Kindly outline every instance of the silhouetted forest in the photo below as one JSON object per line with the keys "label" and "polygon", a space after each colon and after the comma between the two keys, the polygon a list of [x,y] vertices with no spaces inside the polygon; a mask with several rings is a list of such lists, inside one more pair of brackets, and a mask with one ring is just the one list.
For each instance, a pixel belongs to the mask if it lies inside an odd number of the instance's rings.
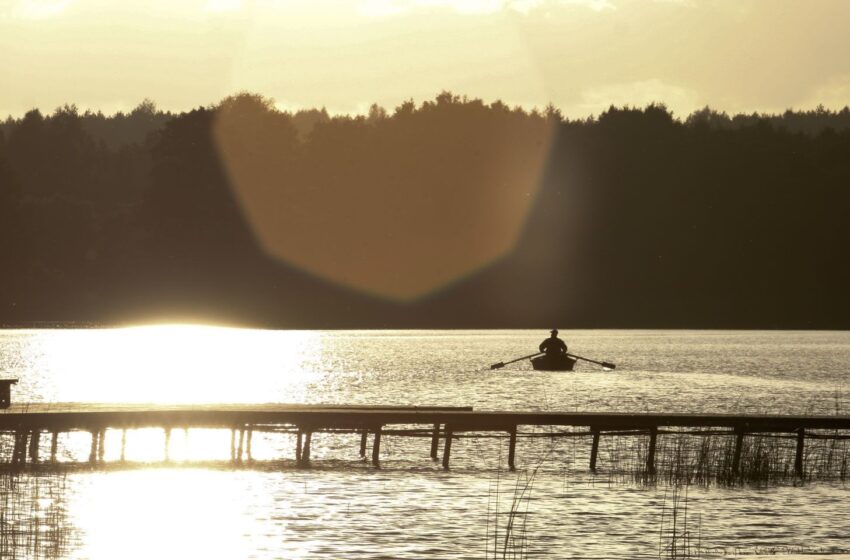
{"label": "silhouetted forest", "polygon": [[129,113],[106,116],[65,106],[47,116],[35,110],[0,124],[0,324],[84,322],[121,323],[154,320],[204,320],[277,327],[329,328],[374,327],[533,327],[850,328],[850,109],[729,116],[707,108],[678,121],[663,105],[610,109],[592,120],[567,120],[553,107],[534,112],[445,93],[430,102],[403,104],[390,112],[374,105],[366,116],[330,116],[324,109],[284,113],[258,95],[242,94],[180,115],[160,111],[148,100]]}

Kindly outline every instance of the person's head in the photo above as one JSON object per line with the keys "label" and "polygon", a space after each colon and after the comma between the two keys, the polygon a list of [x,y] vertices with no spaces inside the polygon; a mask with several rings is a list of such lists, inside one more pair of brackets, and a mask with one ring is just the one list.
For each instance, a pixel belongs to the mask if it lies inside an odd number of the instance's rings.
{"label": "person's head", "polygon": [[557,329],[553,329],[549,332],[551,333],[551,337],[553,338],[557,337],[558,333],[558,331]]}

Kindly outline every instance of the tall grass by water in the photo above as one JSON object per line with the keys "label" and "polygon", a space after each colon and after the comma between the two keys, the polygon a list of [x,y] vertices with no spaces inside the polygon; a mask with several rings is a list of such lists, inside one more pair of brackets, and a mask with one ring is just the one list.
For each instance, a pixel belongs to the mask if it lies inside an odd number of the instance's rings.
{"label": "tall grass by water", "polygon": [[847,434],[823,430],[806,434],[803,458],[802,477],[795,469],[797,436],[783,433],[758,433],[745,435],[742,442],[739,465],[736,471],[734,463],[736,435],[728,431],[708,430],[685,430],[681,431],[658,431],[655,455],[655,473],[650,472],[647,466],[649,435],[645,433],[620,433],[601,437],[600,450],[599,475],[613,479],[628,480],[644,483],[692,484],[709,485],[763,484],[820,480],[847,480],[850,451]]}
{"label": "tall grass by water", "polygon": [[7,560],[48,560],[64,558],[69,550],[73,530],[67,520],[66,498],[67,494],[66,479],[62,473],[33,472],[24,474],[14,473],[0,473],[0,558]]}

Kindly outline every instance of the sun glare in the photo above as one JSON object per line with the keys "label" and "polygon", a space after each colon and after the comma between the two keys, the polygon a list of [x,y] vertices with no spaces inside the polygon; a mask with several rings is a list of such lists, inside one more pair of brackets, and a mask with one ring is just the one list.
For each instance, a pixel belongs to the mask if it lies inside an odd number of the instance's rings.
{"label": "sun glare", "polygon": [[[163,325],[65,333],[58,337],[46,332],[30,350],[35,368],[51,371],[53,379],[51,393],[42,395],[45,400],[91,402],[200,403],[219,402],[297,402],[303,400],[308,384],[323,375],[317,366],[322,346],[320,334],[301,331],[264,331],[188,325]],[[268,379],[274,379],[275,392],[268,392]]]}

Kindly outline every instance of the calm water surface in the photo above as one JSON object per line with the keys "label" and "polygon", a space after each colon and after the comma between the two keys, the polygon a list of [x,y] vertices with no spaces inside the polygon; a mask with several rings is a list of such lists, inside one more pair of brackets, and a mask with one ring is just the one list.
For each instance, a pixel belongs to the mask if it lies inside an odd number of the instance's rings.
{"label": "calm water surface", "polygon": [[[8,526],[39,535],[0,543],[4,557],[133,558],[587,558],[657,558],[672,498],[670,486],[649,487],[614,478],[604,468],[618,450],[612,442],[603,442],[598,476],[586,474],[587,440],[520,440],[518,473],[504,471],[506,444],[502,439],[460,440],[453,448],[453,469],[447,473],[429,461],[427,441],[386,437],[380,470],[359,461],[357,436],[316,436],[313,453],[315,469],[298,471],[291,463],[293,440],[282,433],[255,436],[253,468],[228,469],[229,433],[199,430],[172,436],[170,466],[162,466],[162,431],[148,430],[130,433],[127,446],[128,460],[147,467],[19,477],[0,491]],[[0,331],[0,376],[20,377],[14,399],[47,402],[268,402],[469,405],[479,410],[511,409],[656,412],[850,413],[847,382],[850,365],[850,332],[590,331],[561,332],[573,353],[618,363],[617,371],[605,372],[585,362],[576,373],[534,372],[526,361],[492,372],[488,364],[530,353],[547,334],[541,331],[269,331],[172,326],[103,330]],[[688,529],[715,558],[773,552],[827,551],[836,554],[850,545],[850,493],[842,482],[817,482],[800,487],[688,488]],[[86,458],[89,440],[82,434],[63,440],[59,456],[67,461]],[[116,456],[118,433],[107,432],[107,460]],[[520,512],[508,541],[504,532],[512,505]]]}

